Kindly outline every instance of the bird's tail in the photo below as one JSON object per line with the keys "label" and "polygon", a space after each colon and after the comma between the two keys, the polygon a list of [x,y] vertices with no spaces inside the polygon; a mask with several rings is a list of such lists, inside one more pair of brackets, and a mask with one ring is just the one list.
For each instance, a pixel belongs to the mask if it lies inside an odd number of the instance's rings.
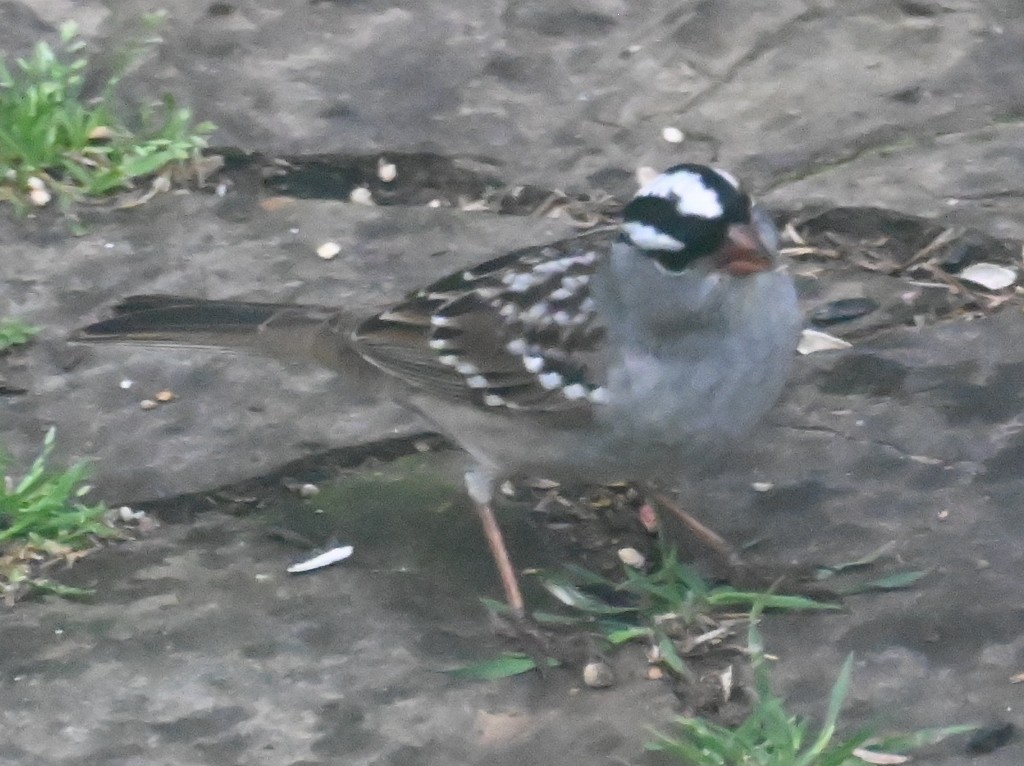
{"label": "bird's tail", "polygon": [[338,369],[356,355],[349,341],[350,324],[345,315],[336,309],[308,305],[209,300],[163,295],[130,296],[113,308],[111,317],[74,331],[70,340],[82,342],[127,342],[171,346],[245,349],[282,359],[312,360],[332,369]]}

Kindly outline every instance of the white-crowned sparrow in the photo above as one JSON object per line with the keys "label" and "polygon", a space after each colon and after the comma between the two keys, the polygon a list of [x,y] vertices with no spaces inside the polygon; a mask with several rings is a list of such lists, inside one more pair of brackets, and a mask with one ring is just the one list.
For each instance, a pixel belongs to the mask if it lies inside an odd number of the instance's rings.
{"label": "white-crowned sparrow", "polygon": [[341,371],[364,359],[401,383],[400,399],[461,445],[473,460],[465,482],[481,518],[511,607],[518,615],[524,611],[516,577],[490,506],[496,483],[515,474],[601,482],[670,478],[748,432],[777,399],[790,368],[801,325],[793,283],[777,261],[777,234],[771,222],[727,172],[696,164],[679,164],[641,189],[625,208],[617,237],[604,230],[543,246],[522,249],[441,279],[358,325],[342,313],[324,308],[147,296],[126,299],[109,319],[86,327],[74,336],[79,340],[130,340],[198,345],[248,346],[280,355],[308,356]]}

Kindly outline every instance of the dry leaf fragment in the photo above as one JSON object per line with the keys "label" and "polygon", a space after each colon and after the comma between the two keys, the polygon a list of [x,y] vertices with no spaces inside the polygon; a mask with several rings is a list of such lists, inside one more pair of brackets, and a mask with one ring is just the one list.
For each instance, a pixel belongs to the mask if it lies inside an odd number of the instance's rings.
{"label": "dry leaf fragment", "polygon": [[904,755],[878,752],[869,750],[864,748],[855,748],[852,754],[866,763],[884,766],[892,764],[902,764],[908,761],[909,757]]}
{"label": "dry leaf fragment", "polygon": [[354,548],[350,545],[336,547],[322,553],[306,560],[298,562],[288,567],[286,571],[289,573],[302,573],[311,571],[328,566],[346,559],[352,555]]}
{"label": "dry leaf fragment", "polygon": [[799,233],[794,226],[792,221],[788,221],[785,226],[781,234],[781,238],[799,246],[806,246],[807,242]]}
{"label": "dry leaf fragment", "polygon": [[1010,286],[1017,280],[1017,272],[1013,269],[993,263],[982,262],[970,265],[958,275],[961,280],[976,284],[991,290],[999,290]]}
{"label": "dry leaf fragment", "polygon": [[731,664],[719,674],[719,679],[723,693],[723,700],[727,702],[731,698],[731,694],[733,689],[733,667]]}
{"label": "dry leaf fragment", "polygon": [[169,172],[165,171],[153,177],[148,189],[144,191],[134,193],[125,197],[117,206],[118,209],[129,209],[140,206],[148,202],[160,193],[165,193],[170,190],[172,185]]}
{"label": "dry leaf fragment", "polygon": [[635,172],[635,177],[638,187],[645,187],[656,178],[659,174],[655,168],[648,166],[639,166]]}
{"label": "dry leaf fragment", "polygon": [[259,207],[264,211],[272,213],[295,205],[295,199],[282,196],[268,197],[260,200]]}
{"label": "dry leaf fragment", "polygon": [[939,233],[932,241],[915,253],[906,265],[908,266],[925,260],[941,248],[961,235],[963,233],[955,228],[948,228]]}
{"label": "dry leaf fragment", "polygon": [[842,339],[820,331],[812,329],[805,329],[802,333],[797,349],[798,353],[805,355],[830,350],[838,350],[851,348],[852,344]]}

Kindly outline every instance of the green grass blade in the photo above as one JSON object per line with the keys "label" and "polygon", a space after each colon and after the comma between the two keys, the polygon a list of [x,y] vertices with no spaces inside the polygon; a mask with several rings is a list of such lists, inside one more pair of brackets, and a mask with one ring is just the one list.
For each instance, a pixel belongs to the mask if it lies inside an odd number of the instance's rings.
{"label": "green grass blade", "polygon": [[838,720],[842,705],[848,692],[852,675],[853,657],[852,652],[844,662],[830,695],[828,709],[821,729],[815,741],[809,750],[793,766],[811,766],[825,750],[835,733]]}
{"label": "green grass blade", "polygon": [[904,753],[924,747],[934,745],[951,736],[973,732],[982,727],[978,724],[963,724],[944,727],[924,729],[909,734],[897,735],[876,740],[870,745],[870,749],[874,749],[884,752]]}
{"label": "green grass blade", "polygon": [[[499,657],[444,671],[448,675],[456,678],[491,681],[522,674],[537,668],[536,660],[527,655],[519,653],[507,653]],[[559,664],[555,659],[547,658],[548,667],[554,667]]]}

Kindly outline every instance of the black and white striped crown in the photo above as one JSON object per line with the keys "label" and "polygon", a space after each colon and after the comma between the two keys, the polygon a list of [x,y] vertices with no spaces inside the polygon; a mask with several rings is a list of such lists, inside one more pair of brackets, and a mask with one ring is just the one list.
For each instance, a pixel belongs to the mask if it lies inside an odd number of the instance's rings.
{"label": "black and white striped crown", "polygon": [[657,254],[658,260],[670,270],[680,270],[693,260],[716,251],[724,242],[729,224],[748,224],[751,219],[751,200],[734,177],[725,171],[699,164],[687,163],[671,167],[638,191],[623,211],[622,231],[625,238],[639,249]]}

